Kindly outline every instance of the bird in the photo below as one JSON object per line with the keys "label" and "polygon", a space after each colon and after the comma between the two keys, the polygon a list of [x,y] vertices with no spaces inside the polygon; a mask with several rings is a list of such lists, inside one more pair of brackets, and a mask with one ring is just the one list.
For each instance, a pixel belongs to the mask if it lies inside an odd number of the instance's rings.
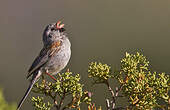
{"label": "bird", "polygon": [[71,44],[69,40],[65,31],[64,24],[61,24],[61,21],[56,22],[58,23],[52,23],[46,26],[46,27],[43,33],[43,37],[42,39],[43,43],[43,47],[40,52],[38,56],[36,57],[34,61],[30,67],[28,71],[27,79],[31,77],[30,83],[28,88],[25,93],[18,105],[17,110],[21,110],[20,109],[23,103],[27,97],[31,90],[33,86],[40,78],[41,75],[42,77],[42,74],[48,73],[48,75],[55,75],[65,68],[69,61],[71,56]]}

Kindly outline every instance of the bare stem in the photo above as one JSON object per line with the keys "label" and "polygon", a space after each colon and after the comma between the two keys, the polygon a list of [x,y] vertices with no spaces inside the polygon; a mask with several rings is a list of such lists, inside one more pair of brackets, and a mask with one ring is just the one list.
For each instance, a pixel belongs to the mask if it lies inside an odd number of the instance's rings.
{"label": "bare stem", "polygon": [[112,88],[111,88],[108,81],[106,81],[106,85],[107,85],[109,91],[110,91],[112,98],[112,99],[110,102],[109,99],[106,99],[106,104],[107,110],[114,110],[115,109],[116,99],[118,97],[119,93],[122,89],[123,85],[122,84],[119,88],[117,87],[116,86],[116,90],[115,94]]}
{"label": "bare stem", "polygon": [[119,89],[117,86],[116,89],[116,93],[115,97],[118,97],[120,91],[122,90],[123,86],[124,85],[120,85]]}
{"label": "bare stem", "polygon": [[107,85],[109,91],[110,91],[112,97],[112,101],[111,103],[108,99],[106,100],[107,106],[108,109],[106,110],[110,110],[111,109],[111,105],[112,105],[112,109],[116,108],[115,107],[116,100],[114,91],[113,90],[110,86],[108,81],[106,81],[106,85]]}
{"label": "bare stem", "polygon": [[109,99],[106,99],[106,106],[107,110],[110,110],[110,104]]}

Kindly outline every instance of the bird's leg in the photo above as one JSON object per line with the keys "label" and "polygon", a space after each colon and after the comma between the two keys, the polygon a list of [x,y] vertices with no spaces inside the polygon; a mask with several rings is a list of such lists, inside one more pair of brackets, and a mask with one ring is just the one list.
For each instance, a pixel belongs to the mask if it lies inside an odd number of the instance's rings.
{"label": "bird's leg", "polygon": [[49,74],[48,70],[44,73],[46,74],[52,78],[53,80],[57,81],[55,77],[54,77],[50,74]]}

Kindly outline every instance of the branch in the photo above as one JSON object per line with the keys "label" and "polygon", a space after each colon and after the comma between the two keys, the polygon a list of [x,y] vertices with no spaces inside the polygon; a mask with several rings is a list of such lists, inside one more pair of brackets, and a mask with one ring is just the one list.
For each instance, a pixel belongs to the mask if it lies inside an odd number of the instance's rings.
{"label": "branch", "polygon": [[[116,93],[114,93],[113,89],[110,87],[110,85],[109,85],[108,81],[106,81],[106,85],[107,85],[108,89],[110,92],[112,97],[112,101],[109,101],[109,99],[106,99],[106,107],[107,107],[107,110],[111,110],[111,108],[112,108],[112,110],[115,110],[116,99],[118,97],[119,93],[122,90],[123,85],[120,85],[119,89],[118,87],[116,87]],[[116,109],[119,109],[119,108],[116,108]],[[112,107],[111,107],[112,106]]]}
{"label": "branch", "polygon": [[115,97],[118,97],[119,93],[122,89],[123,88],[123,84],[121,85],[120,85],[119,89],[117,86],[116,89],[116,93]]}
{"label": "branch", "polygon": [[107,110],[110,110],[110,104],[109,99],[106,99],[106,106]]}
{"label": "branch", "polygon": [[[112,105],[112,109],[116,108],[115,107],[116,99],[114,91],[113,91],[108,82],[109,81],[106,81],[106,85],[107,85],[109,91],[110,91],[112,98],[112,102],[111,102],[107,99],[106,98],[107,108],[111,108],[110,105],[111,103]],[[106,109],[109,110],[111,109]]]}

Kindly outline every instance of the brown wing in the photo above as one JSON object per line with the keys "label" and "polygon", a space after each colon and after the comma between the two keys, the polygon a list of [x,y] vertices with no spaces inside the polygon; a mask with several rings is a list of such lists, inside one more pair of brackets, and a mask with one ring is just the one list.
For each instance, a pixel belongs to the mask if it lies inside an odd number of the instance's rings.
{"label": "brown wing", "polygon": [[50,57],[54,55],[54,53],[58,52],[60,50],[61,44],[62,44],[60,40],[58,40],[58,41],[52,44],[51,46],[51,50],[49,54]]}
{"label": "brown wing", "polygon": [[61,46],[61,41],[58,40],[57,42],[53,43],[49,46],[47,48],[43,48],[40,53],[39,55],[34,61],[30,68],[29,67],[27,78],[29,78],[34,72],[35,71],[40,68],[45,64],[47,63],[48,59],[52,56],[53,56],[54,53],[59,51]]}

